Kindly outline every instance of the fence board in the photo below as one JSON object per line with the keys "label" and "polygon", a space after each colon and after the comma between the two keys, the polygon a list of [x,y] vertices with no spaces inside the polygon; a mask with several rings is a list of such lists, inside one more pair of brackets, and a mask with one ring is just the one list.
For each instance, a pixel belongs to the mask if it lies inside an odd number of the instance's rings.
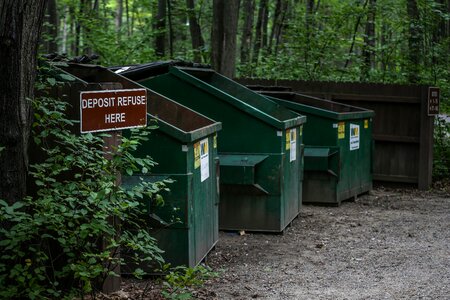
{"label": "fence board", "polygon": [[433,144],[434,117],[427,116],[427,108],[428,86],[414,85],[355,83],[319,82],[290,80],[244,79],[236,79],[242,84],[255,87],[260,86],[265,87],[272,86],[347,104],[374,110],[376,115],[373,124],[373,135],[375,142],[374,165],[374,180],[378,181],[408,183],[416,184],[418,188],[424,190],[430,187],[432,178]]}

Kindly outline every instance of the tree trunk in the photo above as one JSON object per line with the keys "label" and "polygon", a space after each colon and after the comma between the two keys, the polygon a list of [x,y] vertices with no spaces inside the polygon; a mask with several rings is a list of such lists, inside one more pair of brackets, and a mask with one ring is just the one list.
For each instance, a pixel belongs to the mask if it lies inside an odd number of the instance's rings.
{"label": "tree trunk", "polygon": [[268,23],[265,20],[267,14],[268,16],[268,0],[260,0],[260,5],[258,11],[258,16],[255,31],[256,31],[253,55],[253,62],[258,63],[259,59],[260,50],[264,45],[264,40],[263,36],[266,31],[266,29],[264,29],[264,25]]}
{"label": "tree trunk", "polygon": [[171,0],[167,0],[167,13],[168,17],[169,33],[169,48],[170,58],[172,59],[174,56],[174,34],[172,18],[172,9]]}
{"label": "tree trunk", "polygon": [[116,16],[115,20],[116,30],[119,36],[122,26],[123,8],[123,0],[117,0]]}
{"label": "tree trunk", "polygon": [[156,30],[155,47],[155,51],[157,56],[161,57],[165,56],[165,42],[166,20],[166,0],[158,0],[157,12],[156,19],[156,24],[155,28]]}
{"label": "tree trunk", "polygon": [[26,1],[22,0],[3,0],[0,4],[0,126],[0,147],[5,147],[0,152],[0,198],[10,203],[20,200],[26,195],[28,164],[28,158],[27,154],[32,116],[30,99],[34,98],[34,85],[36,73],[36,57],[45,8],[45,0]]}
{"label": "tree trunk", "polygon": [[[268,48],[270,52],[274,51],[275,55],[277,53],[279,44],[280,44],[282,32],[286,15],[287,14],[289,1],[285,0],[277,0],[275,10],[270,38],[269,40],[269,44]],[[272,47],[273,49],[273,44],[275,41],[275,46],[273,50]]]}
{"label": "tree trunk", "polygon": [[409,20],[408,52],[408,63],[407,67],[408,73],[408,78],[411,83],[415,83],[419,82],[420,78],[419,72],[420,72],[422,37],[422,31],[421,29],[419,12],[416,0],[407,0],[407,9]]}
{"label": "tree trunk", "polygon": [[45,29],[46,36],[45,49],[46,53],[54,53],[58,52],[57,40],[58,34],[58,20],[57,11],[56,0],[48,0],[46,7],[46,20],[48,24]]}
{"label": "tree trunk", "polygon": [[194,52],[194,62],[200,63],[202,60],[202,50],[204,47],[204,41],[201,32],[201,28],[198,22],[196,15],[195,8],[195,4],[194,0],[186,0],[186,3],[188,12],[189,26],[191,37],[192,44],[192,48]]}
{"label": "tree trunk", "polygon": [[125,0],[126,17],[126,22],[127,36],[130,36],[131,34],[130,27],[130,23],[129,6],[129,1],[127,0]]}
{"label": "tree trunk", "polygon": [[239,0],[213,0],[213,15],[212,42],[212,47],[211,58],[214,69],[218,72],[230,78],[234,77],[236,60],[236,46],[237,30],[239,11]]}
{"label": "tree trunk", "polygon": [[218,71],[220,70],[220,68],[223,43],[223,31],[224,23],[223,25],[224,19],[223,14],[224,4],[224,0],[213,0],[213,18],[211,34],[211,63],[214,69]]}
{"label": "tree trunk", "polygon": [[363,64],[361,78],[363,80],[367,80],[369,76],[369,72],[375,68],[375,44],[376,40],[375,33],[375,27],[376,5],[376,0],[369,0],[368,6],[367,19],[365,30],[364,44],[362,53],[363,57]]}
{"label": "tree trunk", "polygon": [[255,0],[244,0],[243,8],[244,20],[242,31],[241,40],[240,63],[247,63],[250,59],[250,47],[252,43],[252,30],[254,18]]}
{"label": "tree trunk", "polygon": [[76,56],[80,55],[81,31],[81,27],[82,27],[80,19],[80,16],[83,16],[84,12],[85,4],[85,0],[80,0],[78,17],[76,22],[75,35],[75,54]]}

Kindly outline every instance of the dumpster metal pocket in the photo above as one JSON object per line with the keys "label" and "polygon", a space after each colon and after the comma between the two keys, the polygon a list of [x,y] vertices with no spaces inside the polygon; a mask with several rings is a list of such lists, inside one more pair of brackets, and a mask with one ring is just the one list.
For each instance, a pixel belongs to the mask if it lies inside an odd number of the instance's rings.
{"label": "dumpster metal pocket", "polygon": [[305,152],[304,157],[305,161],[304,170],[307,171],[321,171],[326,172],[340,179],[340,164],[339,147],[319,147],[305,146]]}

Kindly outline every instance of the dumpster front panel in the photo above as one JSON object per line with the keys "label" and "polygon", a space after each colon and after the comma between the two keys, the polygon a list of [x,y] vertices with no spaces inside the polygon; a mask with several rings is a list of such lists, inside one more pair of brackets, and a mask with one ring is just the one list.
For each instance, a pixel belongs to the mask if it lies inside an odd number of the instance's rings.
{"label": "dumpster front panel", "polygon": [[335,104],[329,101],[320,100],[316,112],[314,107],[315,99],[307,99],[307,105],[302,104],[305,102],[303,98],[292,93],[284,98],[292,100],[292,102],[285,100],[275,100],[298,112],[306,115],[308,120],[304,127],[304,142],[308,150],[306,155],[305,173],[303,191],[303,202],[309,202],[338,204],[342,201],[356,196],[372,189],[372,157],[373,153],[372,128],[372,120],[373,112],[355,107],[347,107],[342,104]]}
{"label": "dumpster front panel", "polygon": [[[211,88],[199,87],[207,84],[195,78],[189,79],[189,73],[181,77],[169,73],[152,78],[141,80],[142,84],[196,111],[218,121],[222,122],[222,129],[218,135],[220,154],[233,156],[246,155],[268,155],[260,163],[257,159],[253,165],[248,167],[232,163],[224,167],[221,175],[222,181],[220,188],[220,202],[219,217],[220,229],[262,231],[281,232],[299,212],[300,194],[298,170],[300,148],[300,142],[296,142],[295,160],[290,160],[289,153],[285,148],[286,144],[286,129],[274,126],[257,115],[262,113],[245,103],[245,110],[238,105],[233,105],[232,101],[239,101],[235,97]],[[235,184],[236,178],[231,174],[236,174],[245,181]],[[290,116],[295,116],[295,122],[305,122],[292,112]],[[297,125],[295,137],[299,138],[299,125]],[[273,109],[278,106],[271,103]],[[259,113],[252,114],[252,110]]]}

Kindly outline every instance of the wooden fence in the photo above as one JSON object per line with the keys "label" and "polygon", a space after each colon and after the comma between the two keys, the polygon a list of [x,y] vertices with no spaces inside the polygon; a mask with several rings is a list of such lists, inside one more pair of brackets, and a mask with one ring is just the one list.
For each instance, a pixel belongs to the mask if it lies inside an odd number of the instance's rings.
{"label": "wooden fence", "polygon": [[287,87],[293,91],[347,104],[374,110],[376,115],[373,121],[373,135],[375,144],[373,177],[375,181],[416,184],[419,189],[429,189],[432,180],[433,144],[434,117],[428,115],[428,86],[418,85],[403,85],[355,83],[321,82],[285,80],[247,79],[236,79],[242,84],[250,86],[260,86]]}

